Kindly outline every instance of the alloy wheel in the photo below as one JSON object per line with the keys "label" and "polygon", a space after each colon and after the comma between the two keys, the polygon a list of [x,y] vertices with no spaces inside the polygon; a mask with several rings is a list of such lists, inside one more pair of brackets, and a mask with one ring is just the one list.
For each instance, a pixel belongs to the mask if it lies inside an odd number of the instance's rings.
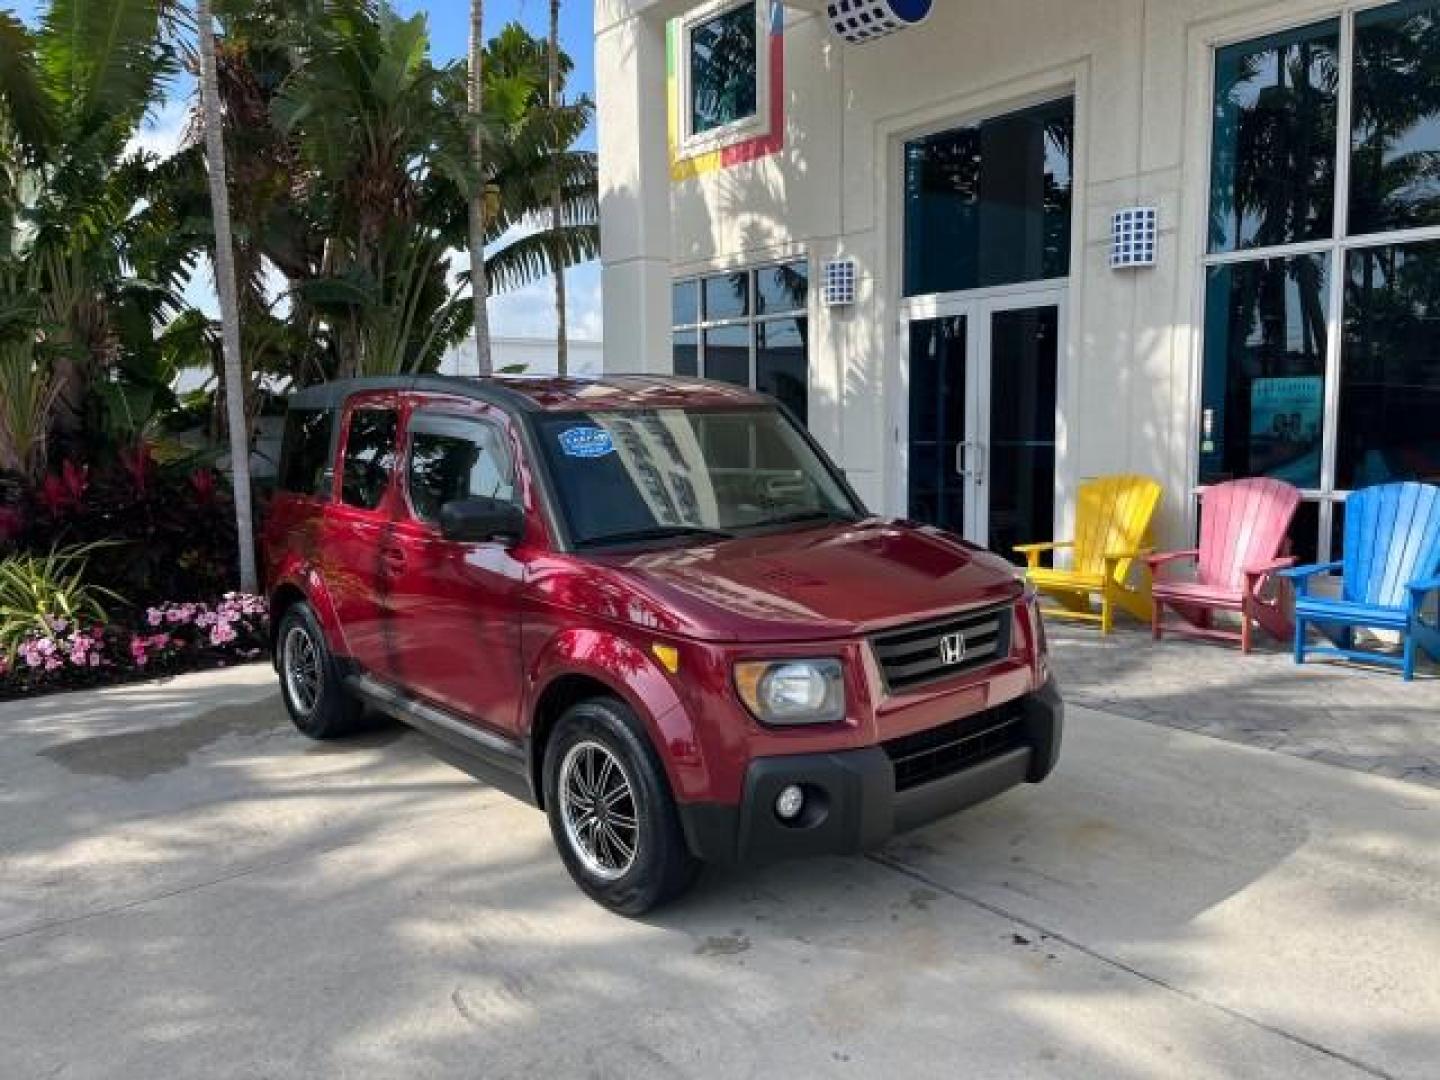
{"label": "alloy wheel", "polygon": [[290,628],[285,637],[282,652],[282,664],[287,692],[291,703],[298,712],[307,717],[313,713],[320,695],[322,677],[319,649],[307,628],[300,624]]}
{"label": "alloy wheel", "polygon": [[639,842],[638,810],[633,786],[619,758],[608,748],[596,741],[586,740],[571,746],[562,761],[558,786],[565,832],[571,848],[590,874],[603,881],[613,881],[621,877],[634,865]]}

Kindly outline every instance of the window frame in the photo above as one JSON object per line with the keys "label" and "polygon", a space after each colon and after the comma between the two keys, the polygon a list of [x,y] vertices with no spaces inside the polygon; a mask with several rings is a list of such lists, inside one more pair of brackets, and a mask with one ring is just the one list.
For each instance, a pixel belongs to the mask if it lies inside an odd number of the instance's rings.
{"label": "window frame", "polygon": [[507,458],[512,493],[510,503],[523,511],[525,506],[521,488],[520,463],[506,426],[492,418],[463,411],[433,406],[419,405],[412,408],[407,419],[401,465],[403,472],[401,487],[406,513],[414,524],[438,534],[440,530],[440,521],[431,521],[419,512],[414,502],[411,484],[413,454],[417,425],[431,419],[476,425],[490,430],[494,435],[496,445],[502,448]]}
{"label": "window frame", "polygon": [[[697,305],[695,322],[676,322],[672,316],[670,363],[674,374],[674,334],[689,331],[695,333],[696,378],[708,379],[705,351],[706,331],[729,327],[745,327],[747,334],[747,389],[756,390],[758,371],[757,326],[762,323],[801,319],[813,326],[811,310],[815,288],[813,269],[808,255],[801,254],[791,258],[781,258],[698,274],[682,275],[671,280],[671,288],[693,283],[697,288]],[[757,313],[758,301],[757,278],[764,271],[800,264],[805,269],[807,284],[806,301],[801,307]],[[748,315],[711,320],[707,318],[704,296],[705,280],[728,277],[741,272],[747,274],[749,294]],[[806,403],[808,412],[812,369],[812,334],[806,343]]]}
{"label": "window frame", "polygon": [[[1357,15],[1390,7],[1396,0],[1336,4],[1328,8],[1248,23],[1234,32],[1212,37],[1205,42],[1203,164],[1196,243],[1200,256],[1196,281],[1194,325],[1198,326],[1189,461],[1192,490],[1198,494],[1203,487],[1200,477],[1200,451],[1204,436],[1204,389],[1207,342],[1204,326],[1209,270],[1217,266],[1317,254],[1327,259],[1326,314],[1327,341],[1322,370],[1323,384],[1320,476],[1318,487],[1300,489],[1304,500],[1317,506],[1316,558],[1323,563],[1334,558],[1334,525],[1351,490],[1336,485],[1348,260],[1352,251],[1440,240],[1440,225],[1351,235],[1349,225]],[[1338,21],[1339,71],[1334,138],[1335,162],[1330,236],[1321,239],[1217,252],[1209,251],[1212,180],[1215,152],[1215,104],[1218,53],[1223,49],[1333,20]]]}
{"label": "window frame", "polygon": [[772,0],[753,0],[755,16],[755,110],[751,115],[702,131],[696,131],[694,126],[691,69],[692,34],[697,27],[744,6],[752,0],[712,0],[678,16],[678,48],[675,60],[675,76],[678,92],[679,158],[690,158],[770,133],[771,72],[767,57]]}

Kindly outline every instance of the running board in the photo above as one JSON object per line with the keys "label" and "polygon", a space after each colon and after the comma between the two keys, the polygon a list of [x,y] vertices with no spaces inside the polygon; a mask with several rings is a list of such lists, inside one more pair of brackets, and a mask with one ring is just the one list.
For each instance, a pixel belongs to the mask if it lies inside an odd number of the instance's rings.
{"label": "running board", "polygon": [[408,695],[364,674],[352,674],[345,680],[346,688],[374,707],[419,730],[466,751],[478,754],[498,767],[522,775],[526,774],[527,759],[522,745],[474,725],[445,710],[416,700]]}

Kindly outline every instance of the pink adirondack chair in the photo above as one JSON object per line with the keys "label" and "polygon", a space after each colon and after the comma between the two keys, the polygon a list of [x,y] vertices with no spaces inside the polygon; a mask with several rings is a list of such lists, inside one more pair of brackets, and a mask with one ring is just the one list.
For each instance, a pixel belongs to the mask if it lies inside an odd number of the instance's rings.
{"label": "pink adirondack chair", "polygon": [[[1171,626],[1179,632],[1218,640],[1239,641],[1243,652],[1251,651],[1253,621],[1278,638],[1287,640],[1293,629],[1278,600],[1264,598],[1260,593],[1269,575],[1294,563],[1294,558],[1282,556],[1289,527],[1302,497],[1298,489],[1283,481],[1266,478],[1250,478],[1218,484],[1202,491],[1200,542],[1198,549],[1157,554],[1147,558],[1153,577],[1152,635],[1159,641],[1163,632],[1163,611],[1167,606],[1187,624]],[[1238,634],[1213,627],[1212,612],[1216,610],[1239,612],[1242,626]],[[1160,576],[1160,567],[1183,560],[1194,561],[1195,573],[1189,581]]]}

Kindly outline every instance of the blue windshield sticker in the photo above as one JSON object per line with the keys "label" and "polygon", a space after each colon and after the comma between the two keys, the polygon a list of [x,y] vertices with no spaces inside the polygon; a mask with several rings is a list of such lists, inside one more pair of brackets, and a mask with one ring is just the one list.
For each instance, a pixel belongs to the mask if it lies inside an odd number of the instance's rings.
{"label": "blue windshield sticker", "polygon": [[558,437],[562,450],[567,456],[581,458],[599,458],[614,452],[614,444],[610,433],[601,427],[576,427],[561,432]]}

